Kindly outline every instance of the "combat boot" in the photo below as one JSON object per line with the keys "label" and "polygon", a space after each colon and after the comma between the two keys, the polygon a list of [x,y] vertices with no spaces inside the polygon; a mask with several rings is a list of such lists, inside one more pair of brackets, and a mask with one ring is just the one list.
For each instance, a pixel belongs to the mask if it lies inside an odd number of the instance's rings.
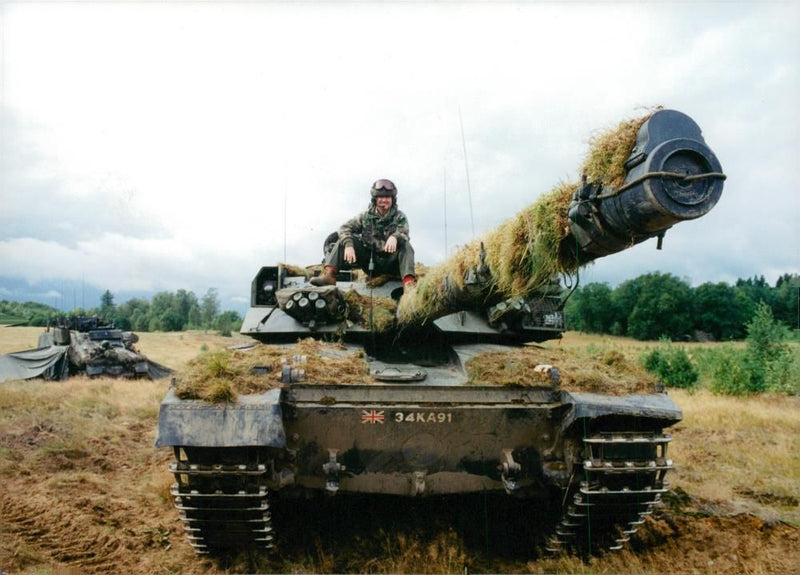
{"label": "combat boot", "polygon": [[310,283],[315,286],[328,286],[336,284],[336,279],[335,277],[336,269],[330,266],[326,266],[323,272],[320,276],[315,277],[310,280]]}

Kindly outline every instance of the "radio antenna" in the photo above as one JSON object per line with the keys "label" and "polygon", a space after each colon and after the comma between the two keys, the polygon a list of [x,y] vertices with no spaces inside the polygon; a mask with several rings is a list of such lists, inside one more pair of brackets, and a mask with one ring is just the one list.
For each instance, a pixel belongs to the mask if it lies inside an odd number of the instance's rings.
{"label": "radio antenna", "polygon": [[447,191],[446,180],[447,182],[446,173],[446,165],[443,170],[443,193],[444,199],[443,204],[444,214],[444,258],[447,259],[448,253],[447,220]]}
{"label": "radio antenna", "polygon": [[283,262],[287,262],[287,204],[286,181],[286,176],[284,179],[284,188],[283,193],[284,197],[283,208]]}
{"label": "radio antenna", "polygon": [[467,186],[471,225],[472,237],[475,238],[475,231],[473,211],[473,205],[471,195],[471,190],[467,154],[463,124],[460,106],[458,108],[460,128],[461,128],[462,144],[464,156],[465,167]]}

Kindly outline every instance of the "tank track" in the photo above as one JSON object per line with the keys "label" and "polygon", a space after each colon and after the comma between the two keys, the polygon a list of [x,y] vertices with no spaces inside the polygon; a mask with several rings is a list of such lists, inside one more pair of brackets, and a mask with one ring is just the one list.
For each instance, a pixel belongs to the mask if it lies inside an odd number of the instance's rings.
{"label": "tank track", "polygon": [[190,543],[197,554],[206,554],[228,551],[240,548],[253,548],[270,549],[273,545],[272,527],[266,482],[268,469],[264,463],[247,463],[217,462],[202,450],[192,450],[181,459],[181,448],[175,448],[176,461],[170,462],[169,469],[175,478],[171,491]]}
{"label": "tank track", "polygon": [[616,432],[603,432],[583,439],[585,459],[582,464],[583,478],[565,509],[561,521],[545,547],[551,552],[580,551],[590,553],[621,549],[656,506],[661,503],[661,495],[668,490],[665,474],[674,467],[672,460],[666,457],[667,444],[671,441],[671,435],[658,433]]}

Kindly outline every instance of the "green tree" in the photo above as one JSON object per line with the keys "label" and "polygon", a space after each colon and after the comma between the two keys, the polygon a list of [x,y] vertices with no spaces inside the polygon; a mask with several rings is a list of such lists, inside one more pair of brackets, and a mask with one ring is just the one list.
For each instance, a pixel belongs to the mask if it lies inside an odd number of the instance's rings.
{"label": "green tree", "polygon": [[233,330],[237,331],[241,328],[242,320],[241,316],[236,311],[230,310],[221,313],[216,317],[214,326],[219,332],[221,336],[230,337]]}
{"label": "green tree", "polygon": [[773,290],[766,281],[763,275],[745,279],[738,279],[736,283],[735,288],[745,296],[750,303],[746,316],[750,318],[754,312],[756,304],[760,302],[766,302],[771,308],[773,305],[774,294]]}
{"label": "green tree", "polygon": [[716,393],[731,395],[744,395],[766,391],[794,394],[800,393],[800,367],[796,358],[787,344],[788,328],[773,317],[771,309],[766,302],[760,301],[757,306],[753,318],[747,325],[747,346],[744,351],[726,347],[718,350],[710,389]]}
{"label": "green tree", "polygon": [[639,340],[658,339],[665,336],[671,339],[677,339],[691,333],[693,327],[692,314],[692,292],[689,284],[670,274],[650,273],[620,285],[620,295],[615,298],[623,315],[626,308],[631,310],[627,315],[627,327],[626,334]]}
{"label": "green tree", "polygon": [[201,300],[201,312],[202,326],[207,329],[213,327],[220,308],[218,297],[218,290],[215,288],[209,288]]}
{"label": "green tree", "polygon": [[101,317],[108,321],[115,321],[115,306],[113,294],[108,289],[101,295],[101,303],[99,313]]}
{"label": "green tree", "polygon": [[617,312],[617,318],[614,330],[617,335],[628,335],[628,320],[636,305],[640,297],[643,286],[643,282],[638,278],[626,281],[617,286],[612,293],[612,299],[613,305]]}
{"label": "green tree", "polygon": [[795,329],[800,330],[800,275],[796,274],[784,274],[776,280],[775,291],[775,296],[773,304],[773,312],[775,319]]}
{"label": "green tree", "polygon": [[191,318],[194,316],[198,316],[199,304],[196,296],[193,292],[180,289],[175,295],[174,305],[176,313],[180,318],[181,331],[191,324]]}
{"label": "green tree", "polygon": [[133,298],[117,306],[116,314],[117,318],[115,321],[118,327],[129,330],[140,331],[148,331],[149,327],[149,320],[148,316],[150,308],[150,302],[144,298]]}
{"label": "green tree", "polygon": [[183,326],[180,310],[180,306],[175,295],[170,292],[159,292],[153,298],[151,302],[148,325],[149,331],[180,331]]}
{"label": "green tree", "polygon": [[711,376],[710,389],[712,393],[724,395],[747,395],[751,390],[751,377],[743,351],[726,344],[722,347],[712,350],[709,354],[708,362],[711,366]]}
{"label": "green tree", "polygon": [[149,331],[149,315],[147,311],[135,310],[132,314],[130,318],[130,329],[137,331]]}
{"label": "green tree", "polygon": [[0,302],[0,316],[2,316],[10,323],[26,323],[32,326],[45,326],[50,324],[61,312],[50,306],[36,302],[20,302],[4,300]]}
{"label": "green tree", "polygon": [[786,364],[786,358],[791,356],[791,352],[785,342],[788,337],[788,330],[785,325],[775,320],[770,307],[764,302],[760,302],[757,306],[753,319],[747,324],[747,348],[746,361],[750,374],[750,391],[764,391],[771,388],[784,388],[788,382],[783,380],[790,373],[776,373],[775,367],[782,364]]}
{"label": "green tree", "polygon": [[202,327],[202,315],[199,307],[200,306],[196,305],[190,308],[188,320],[188,327],[193,328],[197,328]]}
{"label": "green tree", "polygon": [[610,333],[613,325],[616,320],[616,312],[612,297],[612,289],[605,283],[590,283],[576,291],[568,302],[565,310],[570,328],[589,333]]}
{"label": "green tree", "polygon": [[717,340],[741,339],[745,334],[744,321],[749,315],[750,302],[743,293],[724,282],[714,284],[705,283],[695,288],[693,293],[694,305],[694,322],[697,329],[710,333]]}
{"label": "green tree", "polygon": [[30,316],[28,322],[30,326],[44,327],[45,326],[52,325],[57,317],[61,314],[55,308],[53,312],[39,311],[34,311]]}

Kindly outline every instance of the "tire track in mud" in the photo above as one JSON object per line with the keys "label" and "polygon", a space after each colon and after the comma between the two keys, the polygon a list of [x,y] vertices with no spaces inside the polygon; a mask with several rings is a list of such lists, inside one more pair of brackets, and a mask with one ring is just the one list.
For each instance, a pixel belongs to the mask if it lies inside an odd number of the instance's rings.
{"label": "tire track in mud", "polygon": [[36,505],[17,499],[13,499],[7,494],[1,494],[0,499],[0,523],[4,524],[5,531],[24,540],[28,545],[62,565],[79,567],[82,573],[100,573],[118,571],[127,563],[124,557],[131,554],[128,543],[118,536],[105,533],[85,514],[61,514],[56,510],[41,504]]}

